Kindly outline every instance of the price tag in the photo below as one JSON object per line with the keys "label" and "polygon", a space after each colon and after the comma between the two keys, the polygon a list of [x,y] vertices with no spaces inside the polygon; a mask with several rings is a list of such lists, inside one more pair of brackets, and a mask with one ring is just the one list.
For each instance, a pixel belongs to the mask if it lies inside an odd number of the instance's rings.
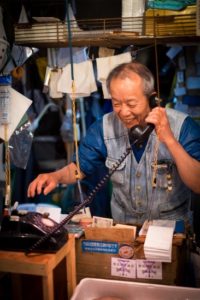
{"label": "price tag", "polygon": [[162,263],[160,262],[151,261],[147,260],[137,260],[137,278],[152,279],[162,279]]}
{"label": "price tag", "polygon": [[135,260],[119,258],[115,257],[112,257],[111,260],[111,274],[112,276],[116,276],[130,278],[136,278],[136,262]]}

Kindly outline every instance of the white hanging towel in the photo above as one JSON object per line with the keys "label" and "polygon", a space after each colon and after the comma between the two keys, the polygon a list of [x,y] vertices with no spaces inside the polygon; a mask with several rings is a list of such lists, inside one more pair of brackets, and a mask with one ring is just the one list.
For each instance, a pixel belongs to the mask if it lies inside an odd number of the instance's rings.
{"label": "white hanging towel", "polygon": [[103,94],[105,99],[107,99],[111,98],[110,95],[107,90],[106,84],[106,80],[110,71],[118,65],[122,63],[132,62],[132,57],[130,52],[126,52],[118,55],[107,57],[102,58],[98,58],[96,59],[97,65],[97,80],[101,82],[102,86]]}
{"label": "white hanging towel", "polygon": [[59,99],[63,97],[63,93],[59,91],[57,91],[57,84],[62,72],[62,69],[60,68],[54,68],[56,69],[52,69],[51,72],[49,82],[49,96],[54,99]]}
{"label": "white hanging towel", "polygon": [[[73,64],[74,77],[75,91],[75,97],[77,98],[82,97],[86,97],[90,96],[93,92],[97,91],[97,87],[95,79],[93,67],[91,59],[77,64]],[[67,66],[62,69],[62,73],[59,80],[58,79],[57,91],[61,92],[66,93],[71,97],[73,93],[72,92],[72,81],[71,66],[69,63]]]}

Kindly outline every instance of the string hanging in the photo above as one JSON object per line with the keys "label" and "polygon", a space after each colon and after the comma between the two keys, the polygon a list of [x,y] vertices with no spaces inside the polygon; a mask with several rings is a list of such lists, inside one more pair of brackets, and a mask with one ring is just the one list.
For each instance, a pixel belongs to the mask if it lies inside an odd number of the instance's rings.
{"label": "string hanging", "polygon": [[1,126],[3,126],[4,132],[5,157],[5,200],[3,214],[5,215],[9,215],[10,211],[11,199],[11,184],[10,163],[10,154],[9,145],[8,132],[10,120],[10,95],[11,77],[8,75],[2,75],[0,78],[0,101],[1,121]]}
{"label": "string hanging", "polygon": [[[161,103],[160,96],[160,90],[159,77],[159,73],[158,56],[157,45],[156,30],[155,13],[153,9],[154,23],[154,41],[155,59],[156,73],[157,91],[157,105],[160,106],[160,101]],[[158,154],[159,144],[159,140],[157,136],[156,135],[156,139],[154,151],[154,155],[152,167],[153,167],[152,182],[152,188],[155,188],[156,186],[156,180],[158,165],[157,167]]]}
{"label": "string hanging", "polygon": [[5,148],[5,200],[4,215],[8,215],[9,213],[10,206],[11,202],[11,181],[10,164],[10,154],[8,138],[7,139],[8,133],[8,124],[4,124]]}
{"label": "string hanging", "polygon": [[[157,134],[156,136],[155,145],[154,149],[154,153],[152,165],[152,176],[151,180],[152,186],[152,193],[151,198],[149,202],[148,209],[148,221],[152,220],[151,219],[152,210],[153,206],[153,202],[155,193],[155,189],[157,185],[156,179],[157,175],[158,165],[158,158],[159,144],[160,144]],[[155,13],[153,9],[154,30],[154,41],[155,59],[156,73],[157,91],[157,98],[156,96],[157,105],[160,106],[161,99],[160,98],[160,93],[159,74],[158,56],[157,45],[156,28]]]}
{"label": "string hanging", "polygon": [[78,151],[78,136],[76,122],[76,99],[75,94],[76,96],[76,91],[74,75],[73,61],[72,44],[72,38],[70,21],[69,10],[69,1],[67,0],[66,2],[67,20],[68,38],[69,49],[70,57],[71,74],[72,84],[72,97],[71,95],[72,103],[72,117],[74,138],[75,152],[76,160],[77,170],[75,175],[78,181],[81,177],[81,174],[80,167]]}

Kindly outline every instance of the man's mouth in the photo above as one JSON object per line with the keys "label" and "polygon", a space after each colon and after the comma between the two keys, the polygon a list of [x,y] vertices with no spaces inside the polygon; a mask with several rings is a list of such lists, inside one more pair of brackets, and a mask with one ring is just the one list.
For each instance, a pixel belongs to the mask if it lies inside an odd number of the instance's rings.
{"label": "man's mouth", "polygon": [[123,119],[123,122],[128,124],[131,123],[135,122],[138,120],[136,118],[133,118],[129,119]]}
{"label": "man's mouth", "polygon": [[130,128],[138,124],[138,122],[136,118],[131,118],[133,119],[127,119],[123,120],[124,125],[129,128]]}

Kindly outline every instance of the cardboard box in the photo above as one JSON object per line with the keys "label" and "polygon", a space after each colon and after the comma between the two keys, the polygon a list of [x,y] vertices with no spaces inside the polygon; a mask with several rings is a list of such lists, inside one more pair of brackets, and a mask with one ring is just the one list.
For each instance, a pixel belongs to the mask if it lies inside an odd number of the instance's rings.
{"label": "cardboard box", "polygon": [[188,299],[193,300],[200,300],[200,289],[181,287],[169,286],[150,284],[132,282],[128,282],[109,280],[100,279],[84,278],[79,284],[76,288],[71,300],[93,300],[98,299],[101,297],[115,297],[119,298],[123,300],[161,300],[177,299],[182,300]]}
{"label": "cardboard box", "polygon": [[[77,282],[87,277],[92,278],[108,279],[129,281],[149,283],[169,285],[183,285],[185,280],[186,270],[185,272],[187,262],[186,255],[187,253],[185,239],[179,238],[175,238],[173,242],[172,253],[172,263],[160,263],[160,266],[155,266],[160,268],[161,274],[160,278],[153,276],[146,278],[132,277],[130,278],[129,274],[122,277],[121,272],[113,272],[113,264],[117,265],[121,258],[120,251],[112,251],[118,248],[119,250],[124,245],[133,250],[133,256],[128,259],[128,263],[136,264],[136,260],[145,260],[144,250],[143,249],[144,241],[143,237],[138,238],[134,241],[131,242],[130,240],[125,243],[124,241],[117,241],[116,237],[110,242],[102,240],[100,236],[91,240],[83,238],[76,240],[76,260],[77,278]],[[103,252],[106,248],[107,252]],[[113,261],[117,259],[117,262]]]}
{"label": "cardboard box", "polygon": [[180,11],[169,10],[157,9],[147,9],[145,13],[144,35],[151,36],[177,36],[196,35],[196,5],[192,5]]}

